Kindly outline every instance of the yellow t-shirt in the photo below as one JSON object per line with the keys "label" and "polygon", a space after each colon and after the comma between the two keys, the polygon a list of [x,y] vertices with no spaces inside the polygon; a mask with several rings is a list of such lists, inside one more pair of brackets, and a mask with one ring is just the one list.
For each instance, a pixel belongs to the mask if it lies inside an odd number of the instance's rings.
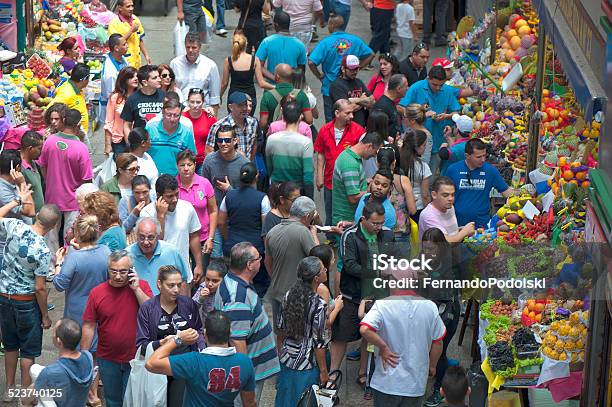
{"label": "yellow t-shirt", "polygon": [[64,103],[69,108],[78,110],[81,114],[81,127],[87,135],[88,129],[88,112],[86,102],[82,94],[75,88],[70,80],[67,80],[57,88],[55,96],[51,102],[50,106],[57,103]]}
{"label": "yellow t-shirt", "polygon": [[[128,48],[127,52],[124,57],[129,65],[137,69],[141,66],[140,45],[141,39],[145,36],[143,27],[137,16],[133,15],[133,21],[139,24],[139,28],[137,32],[133,33],[127,40]],[[131,24],[125,21],[123,21],[117,16],[109,23],[108,30],[108,36],[117,33],[122,36],[131,31]]]}

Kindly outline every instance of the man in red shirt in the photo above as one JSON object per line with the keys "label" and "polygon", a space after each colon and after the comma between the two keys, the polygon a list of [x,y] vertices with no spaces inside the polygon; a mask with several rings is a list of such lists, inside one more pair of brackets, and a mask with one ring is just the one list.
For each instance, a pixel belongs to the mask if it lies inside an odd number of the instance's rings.
{"label": "man in red shirt", "polygon": [[109,258],[109,280],[92,289],[88,298],[83,316],[83,330],[81,342],[81,350],[91,350],[97,322],[98,339],[97,360],[101,377],[104,383],[104,394],[107,407],[121,407],[131,368],[129,362],[134,358],[136,351],[136,338],[137,316],[140,305],[154,295],[147,282],[138,278],[127,251],[121,250],[112,253]]}
{"label": "man in red shirt", "polygon": [[316,186],[319,191],[324,186],[324,196],[326,220],[326,225],[331,225],[332,215],[332,180],[335,161],[339,154],[347,148],[357,144],[361,136],[365,133],[365,129],[361,126],[353,121],[353,113],[355,106],[346,99],[339,99],[334,103],[333,108],[334,119],[330,122],[322,126],[314,143],[314,150],[317,155],[316,174]]}

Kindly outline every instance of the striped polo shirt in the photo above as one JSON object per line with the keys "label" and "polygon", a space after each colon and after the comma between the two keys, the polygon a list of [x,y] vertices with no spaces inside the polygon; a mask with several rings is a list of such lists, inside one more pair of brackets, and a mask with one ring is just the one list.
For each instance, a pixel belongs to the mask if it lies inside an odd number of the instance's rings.
{"label": "striped polo shirt", "polygon": [[279,372],[280,368],[272,327],[264,310],[261,301],[252,286],[230,272],[224,278],[219,287],[215,296],[214,308],[225,312],[231,321],[231,338],[237,340],[246,340],[247,354],[253,363],[256,381],[265,379]]}
{"label": "striped polo shirt", "polygon": [[336,224],[340,221],[353,221],[357,204],[351,204],[348,200],[348,196],[357,194],[367,189],[367,183],[361,157],[357,154],[349,147],[342,152],[337,158],[335,162],[332,181],[332,224]]}
{"label": "striped polo shirt", "polygon": [[313,144],[311,140],[297,132],[289,131],[280,131],[269,136],[266,142],[266,164],[272,182],[281,182],[292,181],[302,186],[313,184]]}

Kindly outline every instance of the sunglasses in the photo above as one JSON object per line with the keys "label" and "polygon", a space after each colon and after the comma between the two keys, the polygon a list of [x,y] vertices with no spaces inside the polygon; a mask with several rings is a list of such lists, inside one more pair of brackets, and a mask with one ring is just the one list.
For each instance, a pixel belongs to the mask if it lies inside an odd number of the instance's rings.
{"label": "sunglasses", "polygon": [[233,139],[231,138],[218,138],[217,141],[217,143],[222,144],[231,144]]}
{"label": "sunglasses", "polygon": [[192,88],[189,90],[189,94],[202,94],[204,93],[203,89],[199,88]]}
{"label": "sunglasses", "polygon": [[138,166],[134,167],[130,167],[123,169],[130,172],[138,172],[140,169],[140,167]]}
{"label": "sunglasses", "polygon": [[428,50],[429,48],[430,47],[426,44],[422,42],[414,46],[413,53],[417,53],[421,50],[425,49]]}
{"label": "sunglasses", "polygon": [[170,77],[172,76],[168,73],[163,73],[165,74],[161,74],[160,77],[165,79]]}

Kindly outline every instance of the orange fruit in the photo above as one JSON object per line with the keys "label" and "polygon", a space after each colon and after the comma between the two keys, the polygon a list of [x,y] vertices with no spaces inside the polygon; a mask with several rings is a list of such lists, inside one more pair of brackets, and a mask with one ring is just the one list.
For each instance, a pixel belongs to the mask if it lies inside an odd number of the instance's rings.
{"label": "orange fruit", "polygon": [[517,50],[520,46],[521,44],[521,40],[519,36],[515,36],[510,38],[510,45],[513,50]]}
{"label": "orange fruit", "polygon": [[577,180],[573,179],[568,182],[574,184],[577,186],[579,185]]}
{"label": "orange fruit", "polygon": [[528,315],[529,318],[531,319],[535,319],[536,315],[535,312],[531,311]]}
{"label": "orange fruit", "polygon": [[590,184],[591,183],[587,180],[588,181],[584,181],[581,183],[581,187],[584,189],[585,189],[589,188]]}
{"label": "orange fruit", "polygon": [[575,173],[575,175],[576,179],[580,181],[584,181],[586,178],[586,172],[582,171]]}
{"label": "orange fruit", "polygon": [[563,170],[562,177],[567,181],[569,181],[573,179],[574,177],[574,175],[572,171],[570,170],[565,170],[564,172]]}
{"label": "orange fruit", "polygon": [[537,314],[535,317],[536,322],[541,322],[542,318],[542,314]]}
{"label": "orange fruit", "polygon": [[535,307],[535,311],[540,313],[545,310],[545,305],[542,303],[536,303]]}

